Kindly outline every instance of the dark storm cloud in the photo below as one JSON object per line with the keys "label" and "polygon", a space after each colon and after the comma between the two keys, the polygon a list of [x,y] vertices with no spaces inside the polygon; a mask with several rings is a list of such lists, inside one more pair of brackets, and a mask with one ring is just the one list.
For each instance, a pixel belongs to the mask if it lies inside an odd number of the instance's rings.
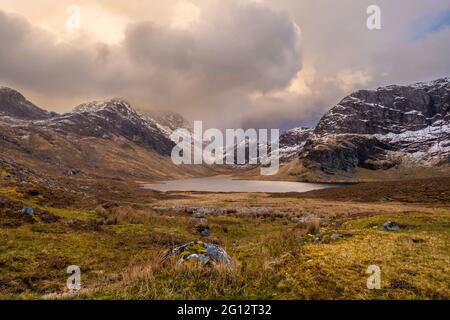
{"label": "dark storm cloud", "polygon": [[144,106],[176,109],[181,112],[196,116],[214,117],[215,108],[223,108],[221,101],[226,98],[230,113],[239,111],[242,106],[233,104],[243,95],[256,90],[264,92],[286,86],[301,67],[300,54],[299,31],[294,24],[285,14],[255,3],[240,5],[232,1],[203,9],[201,20],[188,29],[178,29],[155,25],[148,22],[137,23],[129,26],[125,34],[125,40],[117,46],[113,46],[79,42],[55,43],[53,38],[45,32],[34,28],[24,19],[4,13],[0,13],[0,42],[6,45],[0,49],[0,79],[21,88],[56,96],[111,95],[126,96]]}
{"label": "dark storm cloud", "polygon": [[91,67],[95,64],[95,54],[81,47],[64,44],[54,44],[52,37],[48,34],[32,27],[28,22],[20,17],[6,14],[0,11],[0,41],[2,45],[0,51],[0,74],[1,80],[23,87],[45,92],[49,94],[73,94],[80,90],[80,86],[76,84],[83,79],[94,79],[96,70]]}
{"label": "dark storm cloud", "polygon": [[[392,84],[406,84],[450,75],[450,27],[445,19],[450,9],[449,1],[433,0],[376,0],[382,11],[382,30],[369,31],[366,26],[366,7],[374,2],[370,0],[258,0],[191,0],[201,11],[200,18],[186,29],[173,28],[169,22],[161,20],[158,24],[146,21],[150,13],[154,11],[154,3],[130,0],[130,6],[119,0],[105,3],[103,9],[111,6],[125,15],[130,22],[121,42],[115,45],[94,43],[82,34],[68,42],[55,42],[53,35],[37,28],[22,18],[0,12],[0,84],[12,86],[26,93],[40,105],[56,110],[67,110],[74,101],[81,102],[88,99],[116,96],[126,97],[140,107],[165,108],[180,112],[191,120],[201,119],[219,127],[255,126],[284,127],[296,122],[300,125],[310,125],[321,115],[346,95],[356,90]],[[180,1],[173,1],[162,6],[167,12]]]}

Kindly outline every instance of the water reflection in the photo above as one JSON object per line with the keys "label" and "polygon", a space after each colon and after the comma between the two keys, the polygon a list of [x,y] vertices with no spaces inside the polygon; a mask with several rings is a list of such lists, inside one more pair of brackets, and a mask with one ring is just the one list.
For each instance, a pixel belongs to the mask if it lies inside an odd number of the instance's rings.
{"label": "water reflection", "polygon": [[312,183],[277,181],[238,180],[234,180],[231,178],[197,178],[167,181],[162,183],[154,184],[147,184],[143,185],[144,188],[166,192],[167,191],[192,191],[215,192],[267,192],[274,193],[297,192],[303,192],[332,187],[332,185]]}

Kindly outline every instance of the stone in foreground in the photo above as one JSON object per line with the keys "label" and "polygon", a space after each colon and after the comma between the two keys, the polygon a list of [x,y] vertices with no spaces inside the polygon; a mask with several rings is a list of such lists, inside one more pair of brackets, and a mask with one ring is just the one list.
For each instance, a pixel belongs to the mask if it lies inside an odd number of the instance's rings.
{"label": "stone in foreground", "polygon": [[34,211],[32,207],[23,207],[21,211],[23,214],[32,215],[34,214]]}
{"label": "stone in foreground", "polygon": [[176,247],[165,257],[180,256],[178,263],[183,263],[187,261],[198,260],[203,264],[220,263],[224,264],[228,267],[232,268],[234,264],[231,258],[224,249],[220,246],[215,244],[207,243],[200,241],[193,241],[186,244]]}
{"label": "stone in foreground", "polygon": [[381,228],[384,231],[397,231],[401,228],[400,227],[396,222],[388,221],[384,223]]}

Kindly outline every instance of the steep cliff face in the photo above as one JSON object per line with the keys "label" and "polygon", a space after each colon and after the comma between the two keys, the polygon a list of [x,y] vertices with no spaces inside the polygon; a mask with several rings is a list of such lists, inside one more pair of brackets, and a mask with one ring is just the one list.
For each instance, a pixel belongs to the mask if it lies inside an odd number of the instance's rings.
{"label": "steep cliff face", "polygon": [[423,129],[441,120],[450,122],[450,111],[449,107],[450,95],[450,78],[444,78],[428,83],[420,83],[409,86],[391,86],[380,88],[376,90],[361,90],[346,97],[337,105],[330,110],[320,121],[315,130],[316,134],[344,133],[365,134],[374,134],[401,133],[405,131],[415,131]]}
{"label": "steep cliff face", "polygon": [[389,152],[393,149],[390,145],[379,140],[375,137],[366,136],[351,134],[341,134],[339,135],[328,135],[308,140],[300,156],[303,163],[307,168],[318,169],[326,173],[331,174],[340,171],[350,171],[357,167],[375,170],[380,169],[389,169],[398,163],[389,157]]}
{"label": "steep cliff face", "polygon": [[290,161],[296,158],[305,145],[308,140],[313,134],[313,129],[304,127],[299,127],[288,130],[282,134],[281,133],[279,143],[280,149],[279,147],[280,160],[282,163]]}
{"label": "steep cliff face", "polygon": [[318,169],[327,173],[342,171],[350,172],[359,167],[370,169],[385,169],[402,164],[408,165],[433,166],[450,163],[450,78],[444,78],[427,83],[420,83],[409,86],[391,86],[380,88],[376,90],[361,90],[346,97],[329,111],[319,122],[312,135],[307,141],[300,154],[300,159],[307,168]]}
{"label": "steep cliff face", "polygon": [[131,107],[127,101],[120,99],[112,99],[107,101],[97,102],[90,102],[75,107],[74,112],[51,119],[47,124],[53,127],[65,131],[73,132],[79,135],[104,138],[116,136],[124,137],[140,145],[154,150],[162,155],[169,155],[174,144],[158,126],[154,121],[147,119]]}

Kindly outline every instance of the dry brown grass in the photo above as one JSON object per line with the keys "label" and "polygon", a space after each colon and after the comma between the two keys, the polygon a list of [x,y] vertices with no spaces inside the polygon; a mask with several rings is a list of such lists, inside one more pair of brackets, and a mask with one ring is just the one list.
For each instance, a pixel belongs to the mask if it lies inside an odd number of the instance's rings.
{"label": "dry brown grass", "polygon": [[309,220],[308,220],[306,224],[306,228],[308,233],[311,234],[318,234],[320,229],[320,219],[318,218],[313,218]]}
{"label": "dry brown grass", "polygon": [[[162,263],[159,254],[177,245],[197,240],[200,236],[190,230],[191,215],[167,210],[156,212],[148,208],[149,202],[141,203],[129,197],[126,202],[101,200],[104,205],[93,211],[45,208],[62,218],[54,223],[22,223],[20,227],[0,226],[0,246],[7,248],[0,251],[0,264],[5,271],[0,272],[0,282],[7,284],[0,292],[0,298],[39,298],[46,294],[65,292],[64,267],[69,264],[78,264],[82,267],[85,290],[72,298],[102,299],[375,299],[449,299],[448,278],[449,209],[443,207],[393,202],[339,202],[320,199],[303,199],[295,195],[272,196],[265,194],[195,194],[179,193],[150,202],[156,206],[184,205],[231,208],[267,207],[270,213],[261,215],[227,213],[216,215],[205,215],[213,235],[206,240],[222,245],[237,265],[231,271],[220,265],[202,266],[195,264],[177,265],[177,258]],[[366,269],[371,263],[382,267],[382,291],[366,291]],[[75,219],[104,221],[101,228],[75,228],[67,222]],[[309,236],[305,233],[335,233],[346,235],[338,240],[315,242],[316,236]],[[5,189],[0,194],[9,199],[13,198],[37,208],[35,204],[13,190]],[[395,221],[405,227],[391,233],[380,231],[380,225],[388,220]],[[276,212],[288,212],[282,216]]]}
{"label": "dry brown grass", "polygon": [[198,262],[179,264],[176,257],[169,258],[163,261],[161,259],[161,255],[156,254],[141,264],[136,266],[132,266],[122,273],[122,281],[111,289],[114,293],[124,299],[188,299],[205,297],[214,297],[218,298],[224,295],[225,292],[234,292],[238,291],[243,287],[245,282],[239,267],[229,268],[223,264],[203,265]]}
{"label": "dry brown grass", "polygon": [[150,209],[134,208],[130,206],[123,206],[119,207],[116,207],[109,210],[104,217],[106,221],[106,224],[155,224],[162,223],[168,220],[168,217],[167,217]]}
{"label": "dry brown grass", "polygon": [[309,218],[309,219],[305,221],[301,221],[294,227],[294,231],[301,234],[309,234],[313,235],[318,234],[320,230],[321,222],[320,218],[316,217],[312,218]]}

